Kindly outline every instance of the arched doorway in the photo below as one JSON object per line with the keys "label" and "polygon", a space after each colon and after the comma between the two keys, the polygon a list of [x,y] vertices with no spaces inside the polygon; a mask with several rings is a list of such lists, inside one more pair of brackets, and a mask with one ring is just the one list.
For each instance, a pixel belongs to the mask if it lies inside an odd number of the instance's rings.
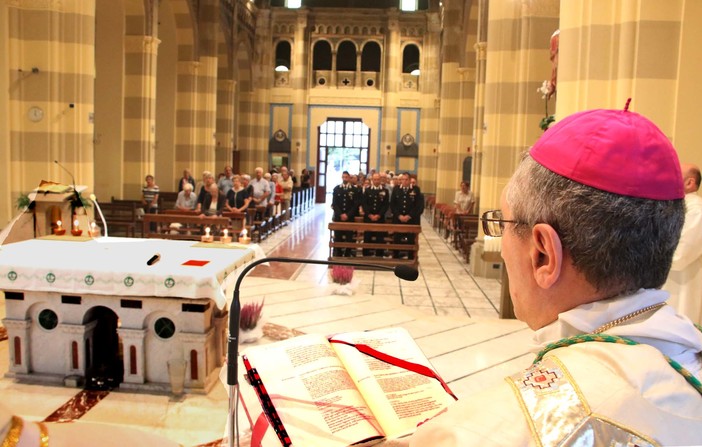
{"label": "arched doorway", "polygon": [[352,174],[367,173],[368,169],[370,134],[370,128],[358,118],[330,118],[318,128],[318,152],[316,192],[316,203],[325,203],[327,192],[331,192],[336,185],[340,184],[343,171],[347,171]]}
{"label": "arched doorway", "polygon": [[83,325],[96,322],[91,336],[86,341],[86,387],[90,389],[111,389],[116,387],[123,381],[124,369],[121,342],[117,330],[119,323],[119,318],[113,310],[103,306],[97,306],[90,309],[83,318]]}

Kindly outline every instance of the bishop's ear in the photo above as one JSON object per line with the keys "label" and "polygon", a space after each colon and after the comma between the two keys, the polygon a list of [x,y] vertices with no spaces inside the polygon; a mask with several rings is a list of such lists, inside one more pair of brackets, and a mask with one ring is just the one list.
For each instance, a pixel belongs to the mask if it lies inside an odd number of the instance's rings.
{"label": "bishop's ear", "polygon": [[560,238],[555,230],[549,224],[536,224],[532,230],[532,243],[530,251],[533,273],[535,280],[540,287],[546,289],[550,288],[557,282],[560,277],[563,263],[563,252]]}

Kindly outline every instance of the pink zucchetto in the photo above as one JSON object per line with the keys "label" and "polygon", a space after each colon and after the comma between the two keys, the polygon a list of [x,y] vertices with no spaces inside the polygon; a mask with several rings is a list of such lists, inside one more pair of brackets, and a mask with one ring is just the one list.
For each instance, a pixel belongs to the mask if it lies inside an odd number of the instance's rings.
{"label": "pink zucchetto", "polygon": [[530,150],[531,157],[540,164],[551,171],[576,182],[615,194],[655,200],[671,200],[684,198],[683,183],[679,159],[670,141],[654,123],[639,114],[626,110],[613,110],[597,109],[577,113],[563,119],[549,128]]}

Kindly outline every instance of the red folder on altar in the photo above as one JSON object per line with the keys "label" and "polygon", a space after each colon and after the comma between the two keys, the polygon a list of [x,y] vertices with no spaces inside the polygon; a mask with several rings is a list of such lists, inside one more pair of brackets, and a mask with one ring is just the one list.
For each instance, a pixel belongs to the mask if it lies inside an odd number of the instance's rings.
{"label": "red folder on altar", "polygon": [[329,337],[312,334],[247,349],[242,356],[245,368],[245,379],[239,382],[244,409],[253,433],[252,446],[318,446],[332,447],[372,445],[411,434],[419,424],[439,413],[455,401],[455,397],[433,368],[424,354],[406,330],[398,328],[339,334]]}

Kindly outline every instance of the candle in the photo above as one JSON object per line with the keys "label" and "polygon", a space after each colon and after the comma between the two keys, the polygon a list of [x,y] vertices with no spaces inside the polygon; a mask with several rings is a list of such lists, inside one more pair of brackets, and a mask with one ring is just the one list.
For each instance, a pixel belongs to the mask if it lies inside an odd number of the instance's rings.
{"label": "candle", "polygon": [[211,231],[210,227],[205,227],[205,234],[201,236],[201,242],[212,242],[214,239],[212,235],[211,236]]}
{"label": "candle", "polygon": [[73,223],[74,229],[79,229],[79,221],[77,218]]}
{"label": "candle", "polygon": [[96,226],[97,227],[95,222],[92,222],[91,225],[91,230],[94,231],[96,230]]}
{"label": "candle", "polygon": [[60,236],[64,234],[66,230],[62,228],[62,222],[61,220],[57,220],[56,223],[56,228],[54,228],[53,233],[56,235]]}
{"label": "candle", "polygon": [[220,242],[224,244],[228,244],[231,243],[232,239],[228,234],[228,229],[223,229],[222,231],[222,235],[220,238]]}
{"label": "candle", "polygon": [[209,237],[210,235],[210,227],[206,227],[205,230],[206,236]]}
{"label": "candle", "polygon": [[57,228],[60,229],[61,229],[62,225],[62,221],[60,220],[59,220],[55,223],[57,223]]}
{"label": "candle", "polygon": [[229,230],[225,229],[223,231],[223,237],[225,237],[225,239],[228,235],[228,231]]}
{"label": "candle", "polygon": [[240,233],[239,242],[239,243],[246,244],[250,243],[250,239],[247,235],[247,230],[245,229]]}

